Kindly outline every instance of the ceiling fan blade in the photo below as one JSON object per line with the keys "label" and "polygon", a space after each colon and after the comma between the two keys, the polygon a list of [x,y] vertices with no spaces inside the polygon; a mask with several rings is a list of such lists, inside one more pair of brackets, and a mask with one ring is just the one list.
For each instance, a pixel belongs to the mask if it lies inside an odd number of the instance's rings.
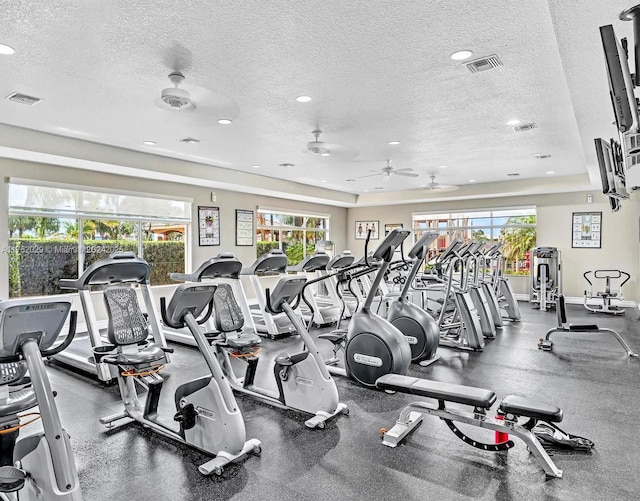
{"label": "ceiling fan blade", "polygon": [[371,177],[378,176],[382,174],[380,173],[374,173],[376,174],[371,174],[357,177],[357,179]]}
{"label": "ceiling fan blade", "polygon": [[393,170],[397,173],[404,172],[409,172],[414,170],[411,168],[402,168],[400,169],[395,169]]}
{"label": "ceiling fan blade", "polygon": [[396,170],[395,173],[396,174],[401,176],[410,177],[418,177],[419,175],[415,173],[405,172]]}

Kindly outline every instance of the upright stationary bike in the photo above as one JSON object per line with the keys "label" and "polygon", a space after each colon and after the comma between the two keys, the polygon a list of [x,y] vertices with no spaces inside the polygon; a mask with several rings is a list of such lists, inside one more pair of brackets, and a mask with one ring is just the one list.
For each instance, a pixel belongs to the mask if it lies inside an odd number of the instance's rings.
{"label": "upright stationary bike", "polygon": [[[164,380],[158,373],[165,358],[164,353],[172,350],[153,343],[144,344],[147,338],[147,324],[138,304],[135,292],[130,288],[115,286],[105,289],[104,294],[109,320],[108,338],[112,345],[104,345],[95,355],[99,362],[117,366],[119,387],[125,410],[99,420],[110,428],[117,420],[124,424],[136,422],[166,437],[216,456],[198,468],[203,475],[222,475],[224,465],[239,461],[251,453],[260,454],[261,442],[255,439],[246,440],[246,433],[243,419],[232,392],[219,364],[199,326],[207,321],[212,311],[212,301],[216,286],[212,284],[192,283],[178,285],[168,305],[161,297],[162,316],[166,325],[178,329],[186,326],[194,337],[209,368],[210,375],[184,383],[176,389],[175,396],[176,413],[173,418],[179,425],[178,430],[158,422],[158,405]],[[147,390],[147,395],[143,402],[138,399],[136,383]]]}
{"label": "upright stationary bike", "polygon": [[[71,303],[67,301],[40,299],[14,299],[0,302],[0,500],[82,501],[75,463],[68,435],[62,427],[50,383],[42,359],[60,352],[70,344],[75,333],[76,321],[76,311],[71,312],[68,334],[58,345],[54,345],[69,315]],[[21,414],[38,405],[44,431],[24,438],[18,438],[19,429],[31,421],[20,424]],[[28,369],[29,377],[24,376]]]}

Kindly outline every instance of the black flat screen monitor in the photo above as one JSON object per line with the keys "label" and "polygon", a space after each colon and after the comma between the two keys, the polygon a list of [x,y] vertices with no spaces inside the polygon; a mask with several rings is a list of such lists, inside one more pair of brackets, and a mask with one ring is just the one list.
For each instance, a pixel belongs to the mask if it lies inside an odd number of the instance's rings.
{"label": "black flat screen monitor", "polygon": [[618,129],[622,133],[629,132],[638,132],[639,121],[638,116],[638,108],[633,89],[633,81],[629,70],[626,52],[616,37],[612,24],[600,27],[600,31],[606,63],[611,98]]}
{"label": "black flat screen monitor", "polygon": [[608,142],[598,137],[595,141],[596,154],[600,172],[603,193],[613,198],[622,199],[627,199],[629,196],[626,189],[624,172],[622,151],[620,145],[613,139]]}

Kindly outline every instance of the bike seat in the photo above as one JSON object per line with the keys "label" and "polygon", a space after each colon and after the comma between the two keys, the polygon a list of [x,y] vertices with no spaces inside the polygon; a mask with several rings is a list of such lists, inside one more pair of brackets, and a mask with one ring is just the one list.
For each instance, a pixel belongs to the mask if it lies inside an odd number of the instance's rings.
{"label": "bike seat", "polygon": [[25,388],[17,391],[10,392],[7,401],[0,405],[0,417],[10,416],[19,413],[36,406],[37,402],[36,396],[32,388]]}
{"label": "bike seat", "polygon": [[261,344],[261,338],[257,335],[253,333],[227,333],[226,340],[226,344],[230,347],[236,349],[241,349],[246,348],[257,345]]}
{"label": "bike seat", "polygon": [[125,365],[138,366],[162,360],[165,358],[165,351],[158,345],[152,343],[142,348],[136,353],[116,353],[104,356],[101,359],[102,362],[112,365]]}

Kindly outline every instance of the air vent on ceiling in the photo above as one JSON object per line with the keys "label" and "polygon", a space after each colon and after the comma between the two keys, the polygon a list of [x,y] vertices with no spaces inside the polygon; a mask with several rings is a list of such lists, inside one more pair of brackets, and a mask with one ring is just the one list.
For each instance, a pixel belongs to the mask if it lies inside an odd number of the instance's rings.
{"label": "air vent on ceiling", "polygon": [[497,55],[493,55],[481,58],[465,63],[468,70],[472,73],[476,73],[496,68],[503,66],[503,64]]}
{"label": "air vent on ceiling", "polygon": [[190,144],[202,142],[200,140],[190,137],[185,137],[187,138],[180,139],[179,142],[187,143]]}
{"label": "air vent on ceiling", "polygon": [[518,173],[508,173],[507,176],[510,177],[518,177],[521,175]]}
{"label": "air vent on ceiling", "polygon": [[537,154],[533,156],[537,159],[547,159],[551,157],[551,154]]}
{"label": "air vent on ceiling", "polygon": [[6,99],[15,102],[27,105],[33,105],[39,103],[43,99],[16,92],[14,92],[7,96],[6,95]]}
{"label": "air vent on ceiling", "polygon": [[532,122],[533,123],[529,123],[518,125],[513,127],[513,131],[516,132],[521,132],[531,130],[537,128],[536,124]]}
{"label": "air vent on ceiling", "polygon": [[296,167],[295,166],[295,164],[289,163],[283,163],[279,164],[279,167],[286,168]]}

